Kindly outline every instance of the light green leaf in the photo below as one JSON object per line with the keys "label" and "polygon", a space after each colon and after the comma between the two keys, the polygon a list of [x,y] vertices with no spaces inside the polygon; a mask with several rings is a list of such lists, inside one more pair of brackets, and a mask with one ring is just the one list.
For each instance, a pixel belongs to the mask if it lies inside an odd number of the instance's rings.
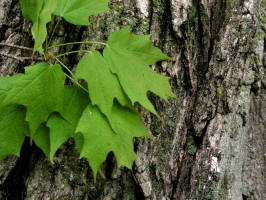
{"label": "light green leaf", "polygon": [[168,78],[158,74],[152,70],[149,66],[154,64],[159,61],[164,60],[169,60],[170,58],[163,54],[160,49],[153,46],[150,41],[150,36],[142,36],[134,35],[130,33],[130,28],[126,27],[119,31],[115,32],[109,37],[108,41],[107,46],[104,50],[104,56],[112,72],[117,75],[122,86],[127,95],[133,103],[137,102],[141,104],[141,105],[155,114],[157,114],[153,106],[149,100],[147,96],[147,92],[149,91],[154,93],[166,100],[169,97],[174,97],[176,96],[172,93]]}
{"label": "light green leaf", "polygon": [[[0,110],[0,161],[4,158],[9,155],[15,155],[19,156],[20,154],[20,150],[22,146],[24,139],[24,135],[27,129],[27,124],[25,121],[25,110],[23,107],[17,106],[8,106],[6,107],[1,107]],[[12,87],[15,82],[19,80],[19,79],[22,75],[21,74],[10,77],[4,78],[0,78],[0,101],[1,103],[6,96],[7,96],[8,92]]]}
{"label": "light green leaf", "polygon": [[64,88],[65,76],[61,69],[59,65],[50,65],[46,63],[39,63],[34,66],[28,67],[25,68],[25,74],[15,82],[11,90],[9,91],[7,96],[2,103],[1,107],[8,105],[23,105],[27,108],[26,117],[26,121],[29,122],[30,132],[31,139],[41,123],[47,121],[49,115],[53,112],[57,112],[62,113],[62,99]]}
{"label": "light green leaf", "polygon": [[20,0],[20,4],[22,9],[23,15],[26,19],[31,20],[33,23],[32,32],[34,40],[35,38],[34,51],[39,51],[42,55],[44,53],[43,50],[42,45],[46,38],[47,34],[46,24],[51,21],[51,15],[55,10],[57,6],[57,0]]}
{"label": "light green leaf", "polygon": [[88,85],[88,89],[90,93],[90,98],[93,105],[97,105],[100,108],[101,112],[105,114],[110,121],[110,117],[112,109],[114,99],[116,98],[122,106],[130,105],[130,103],[127,96],[124,94],[116,76],[110,72],[109,68],[108,68],[107,64],[101,54],[97,51],[92,51],[87,54],[83,56],[78,65],[75,76],[78,79],[84,79]]}
{"label": "light green leaf", "polygon": [[80,132],[83,135],[84,141],[80,157],[84,157],[88,159],[90,165],[94,173],[94,178],[96,178],[97,173],[99,170],[102,163],[106,158],[106,157],[111,150],[117,159],[118,166],[125,166],[131,168],[136,156],[135,155],[133,145],[133,137],[139,137],[150,136],[145,127],[142,123],[139,114],[128,109],[120,107],[117,103],[115,103],[112,110],[112,116],[113,125],[117,131],[115,134],[106,119],[104,115],[99,111],[97,107],[90,105],[86,108],[79,122],[77,127],[76,132]]}
{"label": "light green leaf", "polygon": [[67,21],[70,23],[77,25],[90,25],[89,21],[89,16],[98,14],[104,12],[108,10],[108,4],[110,0],[59,0],[59,2],[58,7],[54,13],[54,14],[62,17]]}
{"label": "light green leaf", "polygon": [[59,115],[55,113],[50,116],[47,125],[50,129],[50,153],[48,157],[49,157],[51,162],[53,162],[53,157],[58,148],[71,137],[74,137],[74,133],[78,122],[80,118],[82,113],[86,107],[89,103],[89,99],[88,95],[79,88],[74,86],[65,86],[63,101],[63,115],[65,119],[64,119]]}

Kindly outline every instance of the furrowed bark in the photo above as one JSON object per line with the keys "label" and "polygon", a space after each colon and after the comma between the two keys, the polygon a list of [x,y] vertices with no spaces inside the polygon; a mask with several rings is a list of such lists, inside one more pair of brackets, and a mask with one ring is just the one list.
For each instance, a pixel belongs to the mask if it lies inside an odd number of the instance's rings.
{"label": "furrowed bark", "polygon": [[[51,166],[40,150],[36,146],[30,147],[28,141],[25,142],[20,158],[10,156],[0,163],[0,199],[22,199],[33,200],[42,199],[46,200],[59,199],[77,200],[81,199],[110,200],[134,200],[207,199],[266,199],[265,170],[265,97],[266,82],[264,74],[265,68],[265,1],[257,0],[180,0],[111,0],[109,12],[91,18],[92,27],[77,27],[61,22],[55,34],[54,44],[83,40],[106,41],[110,33],[130,24],[133,32],[139,34],[152,34],[151,39],[154,45],[159,47],[175,61],[163,62],[151,67],[157,72],[171,77],[170,83],[178,99],[170,99],[168,104],[153,94],[149,95],[162,119],[161,121],[153,115],[141,108],[143,120],[148,129],[157,138],[153,139],[135,139],[135,148],[137,156],[132,172],[124,168],[118,169],[114,158],[111,153],[102,167],[107,179],[99,177],[94,185],[92,172],[86,160],[79,160],[79,155],[71,139],[59,149],[55,157],[55,167]],[[33,46],[30,30],[31,24],[23,19],[17,0],[0,0],[0,42],[29,47]],[[10,57],[0,56],[0,76],[8,76],[23,71],[23,66],[32,64],[36,61],[27,61],[21,62]],[[6,46],[0,46],[0,53],[13,55],[17,57],[30,57],[31,52]],[[82,54],[64,59],[64,63],[74,69]],[[75,50],[79,47],[86,49],[92,47],[86,45],[55,48],[55,52],[63,52],[67,50]],[[55,24],[55,19],[49,26],[50,32]],[[101,50],[101,46],[94,45],[95,48]]]}

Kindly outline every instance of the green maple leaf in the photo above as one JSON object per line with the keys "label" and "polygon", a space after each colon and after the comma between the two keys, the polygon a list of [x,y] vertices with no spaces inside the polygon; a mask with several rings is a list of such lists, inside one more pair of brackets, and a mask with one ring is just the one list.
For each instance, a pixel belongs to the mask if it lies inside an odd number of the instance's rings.
{"label": "green maple leaf", "polygon": [[3,101],[1,107],[8,105],[23,105],[27,108],[26,115],[26,121],[29,122],[30,133],[31,139],[41,123],[47,121],[49,115],[53,112],[57,112],[62,113],[62,99],[64,88],[65,76],[61,69],[59,65],[50,65],[46,63],[39,63],[34,66],[28,67],[25,68],[25,74],[16,81],[6,97]]}
{"label": "green maple leaf", "polygon": [[9,90],[13,87],[14,83],[18,81],[22,76],[23,78],[23,75],[21,74],[16,74],[16,75],[9,77],[0,78],[0,106],[1,104],[8,94]]}
{"label": "green maple leaf", "polygon": [[50,156],[50,139],[49,128],[44,125],[46,124],[41,124],[37,130],[35,134],[33,139],[35,144],[43,151],[47,158],[51,157]]}
{"label": "green maple leaf", "polygon": [[[24,119],[25,119],[25,110],[23,107],[19,106],[8,106],[0,108],[0,139],[1,137],[0,144],[0,161],[4,158],[9,155],[15,155],[19,156],[20,154],[20,150],[21,148],[25,137],[24,136],[27,130],[27,124]],[[0,78],[0,102],[2,102],[5,98],[15,82],[18,81],[21,76],[22,75],[16,75],[11,77],[5,78]]]}
{"label": "green maple leaf", "polygon": [[[83,145],[83,136],[80,134],[73,134],[74,132],[72,131],[70,136],[69,131],[69,127],[64,129],[65,131],[64,133],[63,130],[62,125],[58,125],[59,129],[58,138],[54,142],[53,138],[57,135],[55,135],[55,129],[52,130],[53,134],[52,132],[53,137],[51,137],[51,131],[46,125],[42,124],[41,125],[37,130],[35,135],[34,136],[34,142],[44,153],[51,163],[52,164],[54,164],[53,159],[55,153],[62,144],[72,137],[75,139],[76,145],[80,152]],[[59,123],[62,123],[62,119],[57,121],[59,121]],[[68,123],[67,126],[71,126]],[[74,127],[74,131],[75,129],[77,127]],[[1,159],[1,154],[0,157]]]}
{"label": "green maple leaf", "polygon": [[160,49],[155,47],[151,44],[149,35],[142,36],[134,35],[130,33],[130,28],[126,27],[119,31],[115,32],[109,37],[108,41],[107,46],[104,50],[104,56],[112,72],[117,75],[122,86],[127,95],[133,103],[138,102],[144,107],[152,112],[152,113],[157,114],[153,106],[149,100],[147,96],[147,92],[149,91],[154,93],[166,100],[169,97],[174,97],[176,96],[172,93],[168,78],[158,74],[148,67],[152,65],[159,61],[164,60],[169,60],[170,58],[163,54]]}
{"label": "green maple leaf", "polygon": [[64,19],[70,23],[77,25],[90,25],[89,20],[88,22],[89,16],[97,14],[104,12],[108,10],[108,4],[110,0],[59,0],[59,5],[54,14],[63,17]]}
{"label": "green maple leaf", "polygon": [[97,107],[90,105],[85,109],[77,127],[76,132],[80,132],[83,136],[83,145],[80,157],[84,157],[88,159],[90,165],[94,173],[94,178],[96,178],[97,173],[99,170],[102,163],[106,158],[106,157],[111,150],[117,159],[118,166],[125,166],[131,168],[136,156],[134,152],[133,143],[133,137],[139,137],[150,136],[145,127],[142,123],[139,114],[128,109],[120,107],[117,103],[115,103],[112,110],[112,116],[113,125],[116,129],[116,133],[114,133],[108,122],[103,114],[99,111]]}
{"label": "green maple leaf", "polygon": [[52,114],[49,119],[47,123],[47,125],[50,129],[50,154],[49,156],[51,162],[55,153],[58,148],[71,137],[74,137],[74,133],[78,122],[80,118],[82,113],[86,107],[89,103],[89,99],[88,95],[79,88],[78,88],[74,86],[66,86],[65,88],[63,102],[63,115],[65,119],[63,119],[60,115],[56,114]]}
{"label": "green maple leaf", "polygon": [[27,124],[25,121],[25,110],[23,107],[19,106],[8,106],[0,109],[0,139],[1,137],[0,144],[0,161],[4,158],[9,155],[15,155],[19,156],[20,155],[20,151],[25,137],[24,134],[26,133],[27,129]]}
{"label": "green maple leaf", "polygon": [[90,98],[93,105],[97,105],[100,109],[108,118],[110,121],[111,117],[110,117],[112,110],[113,102],[115,98],[118,100],[121,105],[126,106],[130,106],[130,103],[127,97],[122,90],[117,78],[113,73],[111,73],[107,64],[101,54],[97,51],[92,51],[87,54],[83,56],[78,65],[75,76],[78,79],[84,79],[88,85],[88,89],[90,93]]}
{"label": "green maple leaf", "polygon": [[57,0],[20,0],[20,4],[22,9],[23,15],[26,19],[30,20],[33,22],[32,33],[35,40],[34,49],[34,51],[38,51],[42,54],[44,53],[43,50],[42,45],[46,38],[47,34],[46,24],[51,21],[51,15],[55,10],[57,6]]}
{"label": "green maple leaf", "polygon": [[76,139],[78,148],[81,149],[82,143],[82,138],[78,135],[74,133],[78,122],[80,118],[83,111],[88,104],[89,103],[89,99],[88,95],[79,88],[75,86],[65,86],[64,92],[63,103],[63,107],[62,112],[65,118],[62,118],[58,113],[52,113],[49,118],[45,126],[43,123],[39,128],[34,136],[34,141],[36,145],[42,149],[46,156],[50,159],[51,163],[53,163],[53,159],[54,155],[58,148],[70,138],[73,137]]}
{"label": "green maple leaf", "polygon": [[25,19],[29,20],[33,20],[32,21],[37,19],[43,4],[43,0],[38,1],[34,0],[20,0],[20,4],[22,11],[22,13]]}

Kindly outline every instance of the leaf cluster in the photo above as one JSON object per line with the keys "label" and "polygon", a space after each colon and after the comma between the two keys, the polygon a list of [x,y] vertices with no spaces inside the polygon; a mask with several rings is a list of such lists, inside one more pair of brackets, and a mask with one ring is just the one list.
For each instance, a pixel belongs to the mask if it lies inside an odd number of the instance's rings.
{"label": "leaf cluster", "polygon": [[[35,40],[34,50],[44,55],[49,54],[55,60],[38,63],[33,66],[25,67],[25,74],[19,74],[9,77],[0,78],[0,160],[11,154],[19,155],[25,137],[30,137],[35,144],[40,147],[52,163],[54,155],[59,147],[70,138],[74,138],[81,157],[87,158],[92,169],[95,177],[109,152],[113,152],[119,166],[125,166],[131,168],[136,156],[133,147],[133,137],[151,137],[142,122],[141,117],[134,107],[136,102],[156,115],[157,113],[147,96],[147,92],[152,92],[165,100],[169,97],[175,97],[171,90],[167,77],[162,76],[153,71],[149,66],[161,60],[169,60],[170,58],[163,54],[161,50],[151,45],[149,35],[142,36],[131,34],[129,26],[111,34],[107,43],[97,42],[105,46],[102,53],[95,50],[83,50],[84,54],[78,64],[75,74],[58,59],[72,52],[67,52],[63,55],[55,56],[46,51],[49,47],[43,48],[43,44],[47,38],[46,24],[50,22],[52,14],[62,17],[68,22],[78,25],[89,25],[88,17],[93,14],[98,14],[108,9],[108,0],[20,0],[23,16],[33,22],[32,33]],[[66,79],[70,79],[74,85],[66,85]],[[67,70],[68,74],[62,70]]]}

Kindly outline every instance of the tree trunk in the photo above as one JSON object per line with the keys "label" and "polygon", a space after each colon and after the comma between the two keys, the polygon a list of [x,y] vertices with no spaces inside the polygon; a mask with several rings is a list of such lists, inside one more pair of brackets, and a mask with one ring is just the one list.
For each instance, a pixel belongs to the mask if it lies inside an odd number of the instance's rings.
{"label": "tree trunk", "polygon": [[[257,0],[123,0],[111,0],[110,11],[98,16],[91,17],[92,27],[76,27],[62,22],[55,34],[55,43],[85,40],[105,41],[110,33],[130,24],[133,32],[139,34],[152,34],[152,42],[175,60],[174,61],[162,62],[152,68],[158,72],[171,77],[171,86],[178,98],[165,102],[151,93],[150,97],[163,120],[160,120],[142,108],[143,120],[149,131],[157,138],[153,139],[135,139],[135,149],[137,157],[132,171],[124,168],[118,169],[113,154],[109,155],[103,167],[106,179],[99,176],[94,185],[92,172],[86,160],[79,160],[79,154],[75,147],[74,143],[71,139],[59,149],[55,157],[55,167],[51,166],[41,151],[35,146],[31,147],[26,140],[19,159],[11,155],[0,163],[0,200],[7,200],[90,200],[130,200],[211,199],[236,199],[266,199],[265,173],[265,163],[266,103],[265,99],[266,79],[263,79],[265,67],[264,48],[266,21],[265,1]],[[19,6],[18,0],[0,0],[0,42],[33,47],[30,31],[31,24],[23,19]],[[21,62],[9,57],[0,56],[0,76],[7,76],[23,71],[23,66],[33,64],[28,62]],[[0,46],[0,53],[11,54],[17,56],[30,56],[31,52]],[[67,65],[74,68],[81,54],[64,60]],[[54,50],[60,52],[74,48],[70,47]],[[55,23],[49,24],[50,30]]]}

